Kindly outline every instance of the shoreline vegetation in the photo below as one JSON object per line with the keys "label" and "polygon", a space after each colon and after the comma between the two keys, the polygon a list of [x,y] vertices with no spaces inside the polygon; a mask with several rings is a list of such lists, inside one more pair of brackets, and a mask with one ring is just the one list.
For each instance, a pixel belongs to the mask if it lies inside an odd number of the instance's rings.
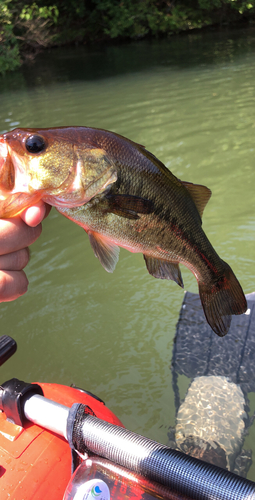
{"label": "shoreline vegetation", "polygon": [[22,0],[0,0],[0,74],[19,68],[24,61],[33,60],[38,52],[46,48],[71,44],[89,44],[99,42],[131,40],[166,37],[182,32],[209,27],[223,27],[245,23],[251,25],[255,24],[255,0],[97,0],[38,0],[34,1]]}

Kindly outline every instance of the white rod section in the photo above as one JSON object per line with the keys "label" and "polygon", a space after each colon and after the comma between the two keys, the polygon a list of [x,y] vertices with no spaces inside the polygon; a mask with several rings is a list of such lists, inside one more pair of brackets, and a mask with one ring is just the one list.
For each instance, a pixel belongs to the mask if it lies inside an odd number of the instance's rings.
{"label": "white rod section", "polygon": [[28,420],[53,432],[62,436],[67,439],[66,431],[67,421],[68,416],[70,408],[60,404],[48,399],[43,396],[37,395],[33,395],[26,400],[24,404],[24,414]]}

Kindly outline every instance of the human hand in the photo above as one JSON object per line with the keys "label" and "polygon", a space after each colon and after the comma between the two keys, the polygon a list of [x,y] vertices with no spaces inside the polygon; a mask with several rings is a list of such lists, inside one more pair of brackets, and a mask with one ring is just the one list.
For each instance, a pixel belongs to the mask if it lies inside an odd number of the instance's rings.
{"label": "human hand", "polygon": [[40,201],[39,203],[25,210],[18,216],[8,219],[0,219],[0,302],[6,302],[14,300],[26,292],[28,285],[28,280],[23,270],[29,260],[29,247],[40,236],[42,229],[41,221],[48,215],[51,207]]}

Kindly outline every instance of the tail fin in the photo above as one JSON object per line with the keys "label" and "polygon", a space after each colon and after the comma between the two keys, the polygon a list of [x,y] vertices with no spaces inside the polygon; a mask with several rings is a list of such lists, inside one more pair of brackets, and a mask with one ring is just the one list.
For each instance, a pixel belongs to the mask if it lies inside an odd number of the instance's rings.
{"label": "tail fin", "polygon": [[225,269],[224,275],[212,286],[203,283],[199,283],[199,289],[200,297],[207,321],[216,334],[222,337],[228,332],[231,321],[231,315],[238,315],[244,313],[247,309],[247,303],[242,289],[237,279],[229,265],[227,263],[223,262]]}

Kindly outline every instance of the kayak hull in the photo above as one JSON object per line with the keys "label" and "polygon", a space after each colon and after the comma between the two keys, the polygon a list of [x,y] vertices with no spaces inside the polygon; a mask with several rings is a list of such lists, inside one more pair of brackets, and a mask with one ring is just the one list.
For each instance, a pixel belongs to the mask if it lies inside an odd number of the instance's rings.
{"label": "kayak hull", "polygon": [[[65,439],[55,434],[29,422],[22,427],[7,421],[4,413],[0,411],[0,500],[46,500],[62,500],[67,485],[71,476],[71,453],[69,445]],[[45,397],[63,405],[71,407],[73,403],[80,403],[88,405],[98,418],[123,427],[120,421],[101,401],[79,389],[56,384],[39,383],[43,391]]]}

